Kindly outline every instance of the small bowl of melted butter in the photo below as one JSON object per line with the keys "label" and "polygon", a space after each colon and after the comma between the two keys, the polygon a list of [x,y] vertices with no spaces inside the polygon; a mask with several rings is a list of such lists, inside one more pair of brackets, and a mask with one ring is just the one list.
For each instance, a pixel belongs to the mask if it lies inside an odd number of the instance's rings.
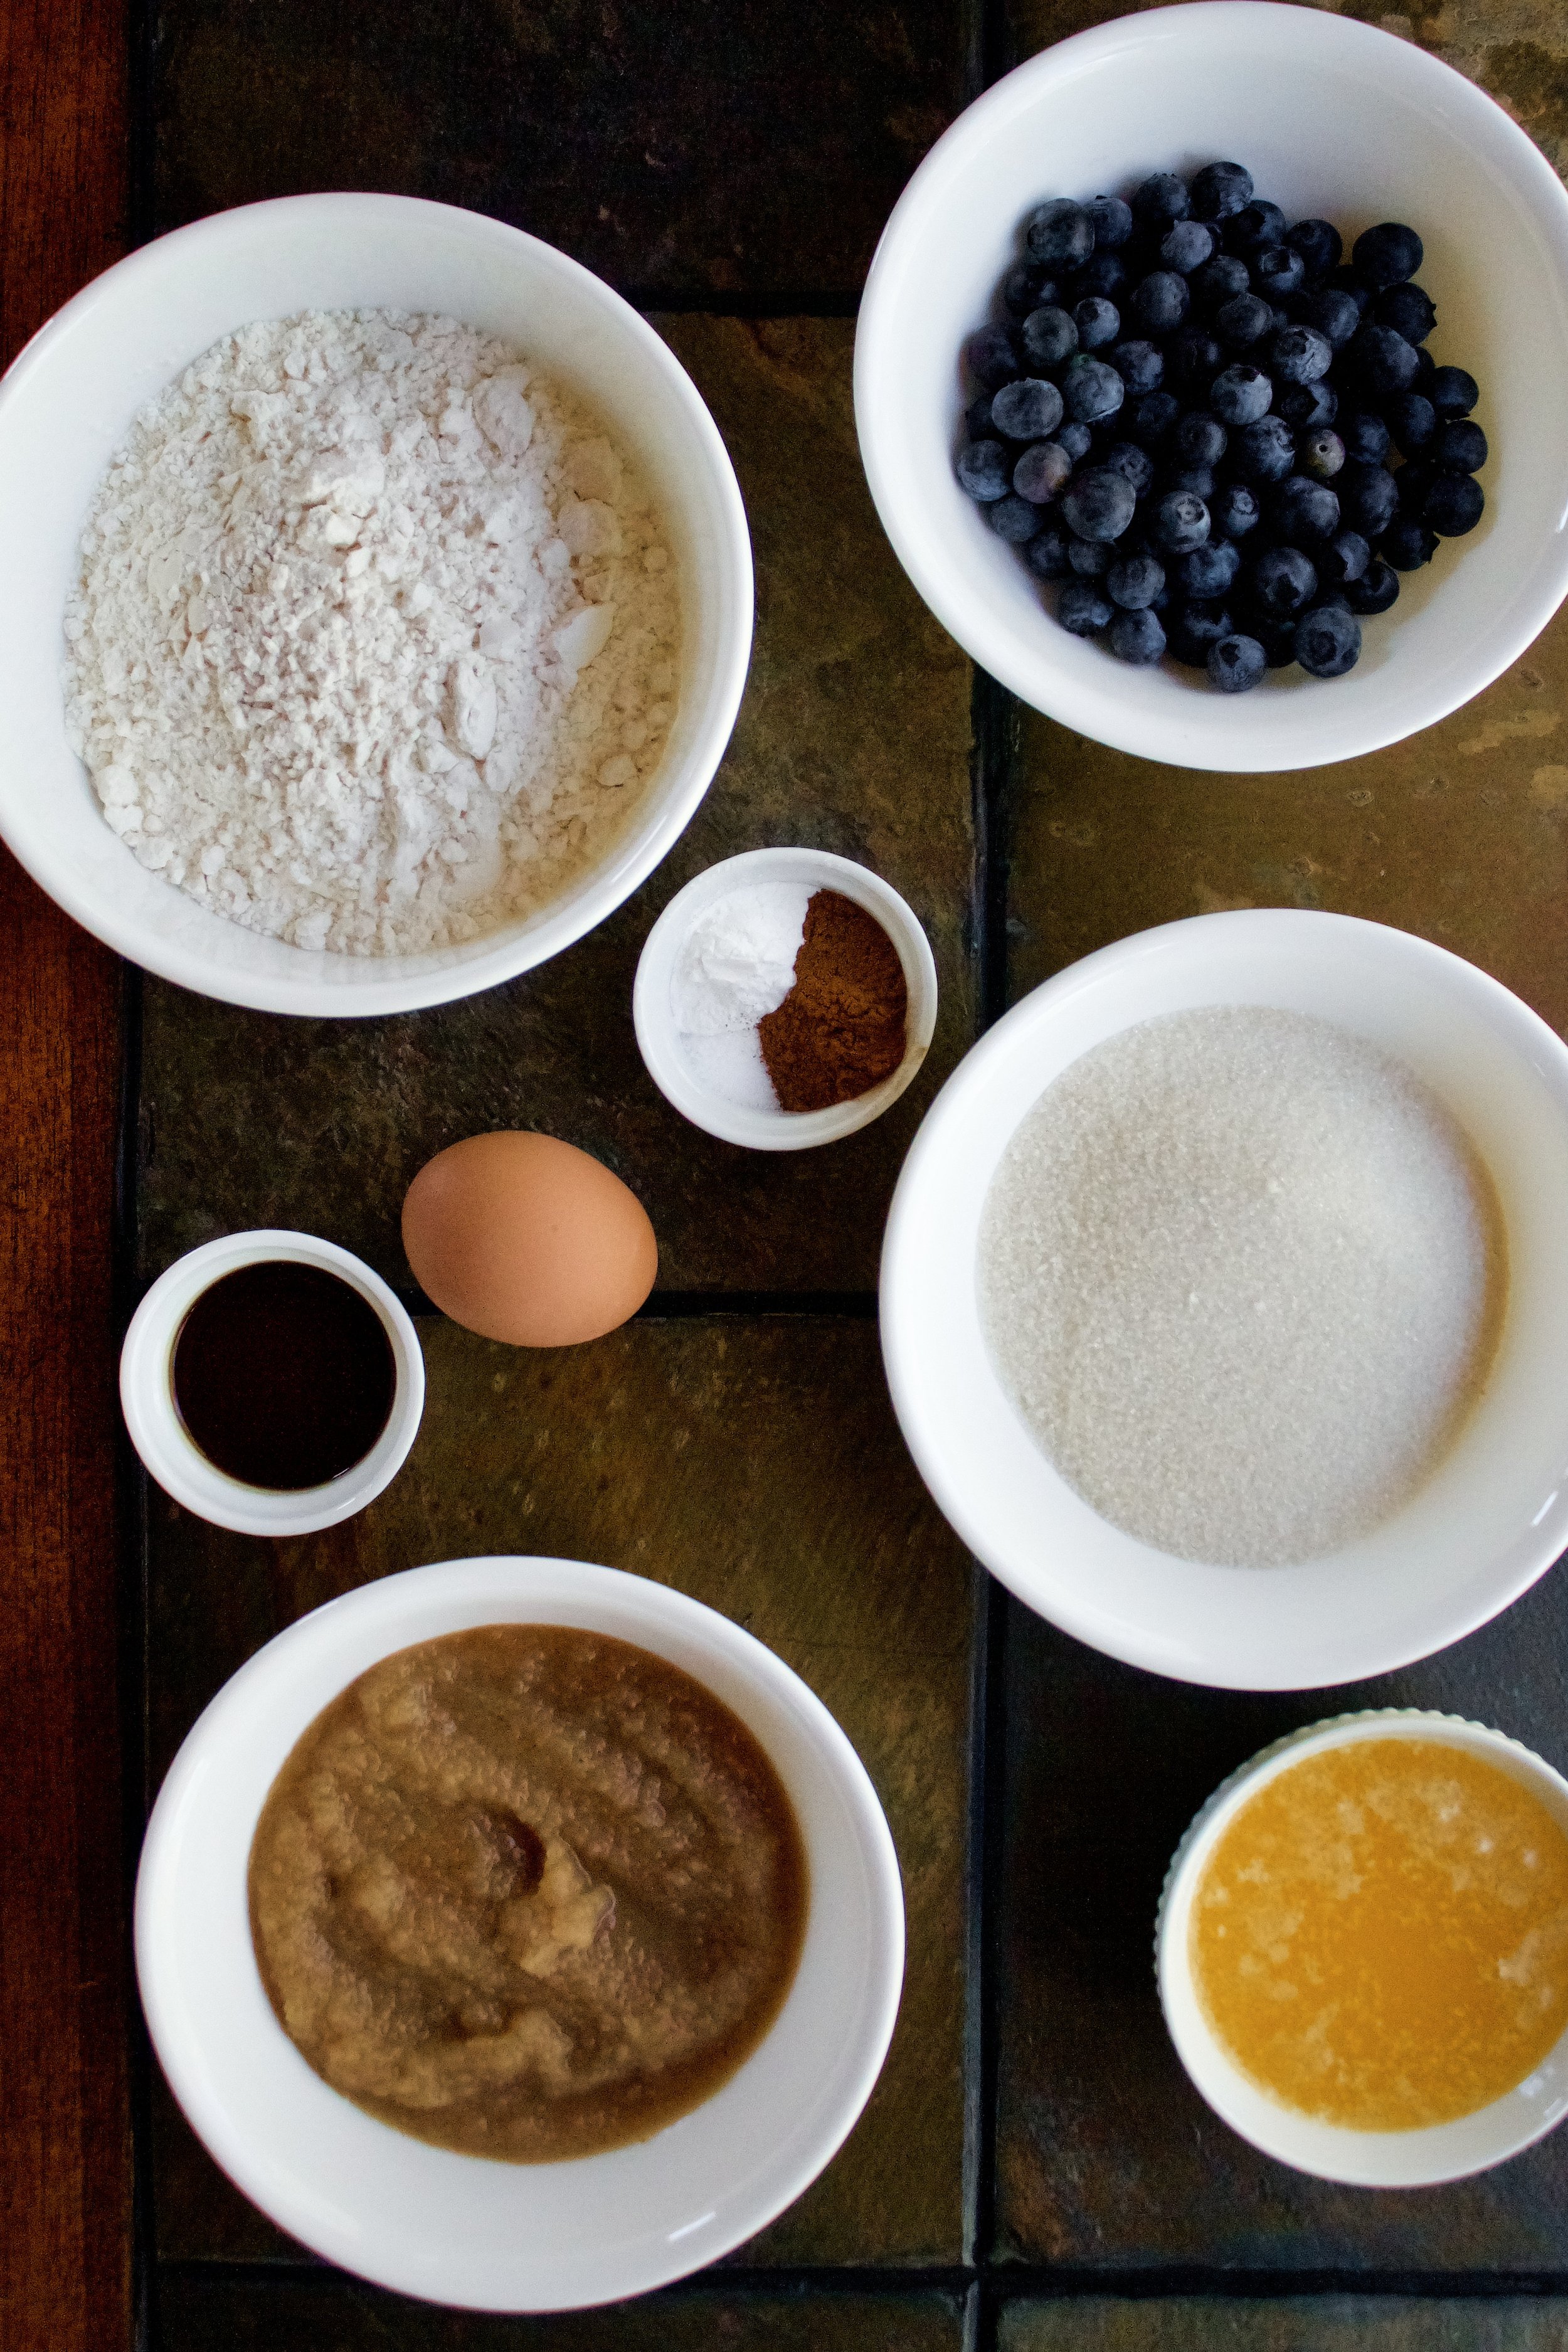
{"label": "small bowl of melted butter", "polygon": [[1532,2145],[1568,2113],[1568,1780],[1505,1734],[1440,1714],[1389,1708],[1337,1718],[1291,1735],[1239,1769],[1196,1817],[1172,1864],[1156,1928],[1156,1970],[1167,2026],[1194,2085],[1228,2125],[1267,2154],[1317,2177],[1367,2187],[1425,2187],[1480,2172]]}
{"label": "small bowl of melted butter", "polygon": [[186,1740],[153,1809],[136,1891],[137,1967],[152,2037],[173,2091],[216,2159],[273,2221],[330,2260],[400,2292],[482,2310],[542,2312],[616,2301],[688,2273],[747,2239],[800,2193],[846,2137],[880,2072],[902,1986],[903,1914],[897,1861],[877,1797],[847,1739],[808,1689],[760,1643],[722,1617],[662,1585],[583,1562],[513,1558],[458,1561],[391,1576],[319,1609],[271,1642],[225,1686]]}

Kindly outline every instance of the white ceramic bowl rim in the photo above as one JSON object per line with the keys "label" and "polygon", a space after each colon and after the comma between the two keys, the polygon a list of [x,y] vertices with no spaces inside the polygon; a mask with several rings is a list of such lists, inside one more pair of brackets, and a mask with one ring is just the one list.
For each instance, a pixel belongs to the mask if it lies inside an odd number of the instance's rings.
{"label": "white ceramic bowl rim", "polygon": [[1155,1970],[1162,2005],[1173,2043],[1194,2086],[1225,2122],[1265,2153],[1315,2177],[1362,2186],[1389,2188],[1428,2186],[1467,2177],[1500,2162],[1537,2142],[1568,2113],[1568,2031],[1524,2083],[1487,2106],[1446,2125],[1375,2134],[1322,2123],[1272,2100],[1237,2069],[1207,2024],[1193,1984],[1188,1950],[1192,1902],[1209,1856],[1237,1814],[1260,1787],[1310,1755],[1371,1738],[1396,1738],[1457,1746],[1499,1764],[1545,1801],[1568,1832],[1568,1781],[1534,1752],[1504,1733],[1455,1716],[1421,1709],[1381,1708],[1342,1715],[1298,1729],[1264,1748],[1229,1775],[1195,1815],[1173,1858],[1158,1906],[1154,1941]]}
{"label": "white ceramic bowl rim", "polygon": [[[634,987],[634,1024],[645,1065],[666,1098],[692,1123],[723,1140],[761,1150],[792,1150],[820,1146],[858,1131],[880,1116],[902,1095],[921,1069],[934,1034],[938,990],[934,959],[925,931],[907,902],[880,875],[856,861],[816,848],[777,846],[743,853],[709,867],[684,887],[664,909],[645,940]],[[899,1067],[864,1095],[821,1110],[799,1113],[759,1110],[731,1101],[700,1081],[680,1046],[669,997],[674,966],[695,920],[705,908],[742,888],[763,883],[791,881],[837,890],[864,907],[880,923],[899,954],[908,990],[906,1053]]]}
{"label": "white ceramic bowl rim", "polygon": [[[1110,20],[1052,45],[1006,75],[963,112],[921,162],[885,226],[859,309],[855,357],[856,422],[870,491],[897,556],[931,612],[973,658],[1023,700],[1089,738],[1164,763],[1234,772],[1291,769],[1361,755],[1434,723],[1500,676],[1538,635],[1568,592],[1568,436],[1551,411],[1568,355],[1568,193],[1532,141],[1483,90],[1412,41],[1341,14],[1270,0],[1194,0]],[[1370,625],[1358,669],[1336,681],[1277,671],[1253,693],[1226,697],[1171,665],[1132,669],[1098,646],[1072,638],[1044,613],[1027,571],[980,520],[953,481],[952,451],[961,428],[960,345],[984,320],[1019,224],[1030,206],[1055,192],[1084,196],[1158,168],[1190,172],[1213,155],[1240,156],[1291,209],[1329,215],[1352,233],[1367,219],[1414,216],[1439,299],[1438,355],[1474,369],[1491,447],[1483,524],[1427,572],[1405,576],[1395,612]],[[1463,244],[1470,199],[1486,210],[1485,275]],[[1494,263],[1500,238],[1511,250],[1502,277]]]}
{"label": "white ceramic bowl rim", "polygon": [[[1196,918],[1124,939],[1058,974],[1013,1008],[970,1053],[932,1104],[906,1160],[889,1212],[881,1267],[881,1334],[890,1393],[907,1444],[938,1505],[975,1555],[1027,1605],[1093,1648],[1173,1678],[1240,1689],[1337,1685],[1405,1665],[1470,1633],[1519,1596],[1568,1548],[1568,1413],[1562,1375],[1568,1302],[1568,1047],[1502,984],[1429,941],[1355,918],[1291,909],[1254,909]],[[1452,1450],[1405,1507],[1358,1542],[1321,1560],[1265,1570],[1173,1559],[1110,1526],[1063,1480],[1035,1442],[1001,1384],[985,1342],[974,1282],[979,1213],[997,1161],[1022,1118],[1058,1072],[1103,1038],[1164,1012],[1237,1003],[1275,1005],[1332,1021],[1406,1063],[1449,1104],[1489,1165],[1510,1234],[1511,1289],[1493,1372]]]}
{"label": "white ceramic bowl rim", "polygon": [[[421,1422],[426,1387],[424,1359],[415,1326],[395,1295],[378,1275],[351,1252],[316,1236],[281,1229],[260,1229],[221,1237],[183,1255],[154,1282],[135,1311],[121,1350],[120,1378],[122,1410],[136,1451],[153,1477],[177,1502],[208,1522],[242,1533],[280,1538],[319,1531],[353,1516],[389,1486],[407,1457]],[[180,1328],[195,1299],[220,1277],[244,1266],[279,1259],[322,1267],[344,1280],[375,1308],[393,1350],[396,1384],[387,1423],[370,1452],[341,1476],[320,1487],[289,1492],[259,1490],[222,1472],[193,1443],[175,1407],[172,1378],[173,1351]]]}
{"label": "white ceramic bowl rim", "polygon": [[[486,1557],[410,1570],[360,1588],[310,1613],[264,1646],[220,1691],[183,1744],[153,1808],[140,1869],[134,1916],[138,1975],[152,2038],[173,2091],[216,2161],[279,2225],[335,2263],[403,2293],[470,2308],[516,2312],[578,2308],[642,2293],[705,2265],[751,2236],[799,2195],[843,2142],[876,2083],[892,2033],[902,1979],[905,1929],[898,1860],[876,1792],[850,1742],[821,1702],[779,1658],[727,1618],[668,1587],[599,1566],[547,1558]],[[766,1748],[794,1801],[812,1868],[811,1906],[797,1974],[775,2023],[728,2084],[647,2141],[573,2162],[518,2167],[434,2148],[378,2123],[318,2078],[277,2024],[254,1962],[245,1878],[255,1822],[279,1768],[320,1708],[382,1656],[451,1631],[505,1621],[583,1625],[642,1644],[696,1675],[739,1715]]]}
{"label": "white ceramic bowl rim", "polygon": [[[60,467],[47,507],[13,522],[19,535],[49,528],[60,499],[59,540],[72,546],[97,481],[129,425],[132,410],[211,342],[250,319],[312,306],[445,309],[436,289],[462,271],[494,301],[547,301],[575,357],[541,347],[540,368],[570,377],[577,362],[604,371],[606,344],[643,390],[642,415],[658,408],[659,464],[681,473],[680,505],[663,493],[667,523],[701,558],[700,593],[682,562],[686,671],[669,749],[637,813],[595,866],[543,908],[466,945],[412,956],[369,958],[306,951],[230,925],[142,868],[112,835],[89,862],[41,795],[88,782],[64,743],[58,659],[14,649],[5,689],[28,708],[26,745],[0,765],[0,835],[36,881],[83,927],[132,961],[195,992],[270,1011],[334,1016],[384,1014],[449,1001],[511,978],[573,943],[618,907],[668,853],[704,795],[734,725],[750,661],[753,587],[749,531],[735,473],[717,427],[686,371],[653,329],[616,292],[564,254],[506,223],[458,207],[392,194],[346,192],[279,198],[224,212],[163,236],[103,272],[40,329],[0,381],[0,488],[38,462],[7,447],[16,433],[37,434],[67,392],[84,408],[72,431],[93,455],[90,483]],[[126,365],[105,366],[100,346],[117,323],[160,355],[127,405]],[[612,415],[611,429],[637,444],[626,422]]]}

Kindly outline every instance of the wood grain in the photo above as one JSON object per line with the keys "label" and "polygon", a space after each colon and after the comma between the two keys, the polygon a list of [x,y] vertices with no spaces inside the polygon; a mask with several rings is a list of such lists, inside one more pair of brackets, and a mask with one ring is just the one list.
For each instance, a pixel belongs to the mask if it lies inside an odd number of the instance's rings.
{"label": "wood grain", "polygon": [[[114,1496],[115,1348],[110,1262],[120,981],[115,959],[65,918],[0,850],[0,1687],[5,1698],[0,1850],[0,2337],[10,2352],[110,2352],[131,2342],[130,2170],[125,2053],[130,1991],[125,1953]],[[123,7],[95,0],[4,0],[0,12],[0,352],[5,362],[64,299],[123,250],[128,176],[127,37]]]}

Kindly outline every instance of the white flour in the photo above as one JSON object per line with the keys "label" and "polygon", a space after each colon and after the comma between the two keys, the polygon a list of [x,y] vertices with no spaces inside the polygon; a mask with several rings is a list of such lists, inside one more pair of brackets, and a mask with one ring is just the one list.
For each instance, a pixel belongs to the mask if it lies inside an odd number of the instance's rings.
{"label": "white flour", "polygon": [[65,614],[68,729],[111,824],[142,862],[222,915],[305,947],[367,954],[416,952],[472,939],[552,898],[622,830],[664,749],[676,687],[679,621],[674,570],[645,498],[593,419],[503,344],[448,319],[363,310],[311,314],[249,326],[215,346],[141,415],[105,478],[82,540],[82,572]]}
{"label": "white flour", "polygon": [[978,1278],[994,1359],[1028,1425],[1059,1470],[1106,1518],[1164,1551],[1221,1565],[1268,1567],[1331,1553],[1392,1514],[1426,1478],[1456,1433],[1488,1370],[1506,1285],[1506,1254],[1490,1181],[1452,1116],[1410,1072],[1361,1040],[1323,1022],[1280,1011],[1218,1006],[1145,1021],[1082,1055],[1046,1089],[1004,1151],[983,1212]]}

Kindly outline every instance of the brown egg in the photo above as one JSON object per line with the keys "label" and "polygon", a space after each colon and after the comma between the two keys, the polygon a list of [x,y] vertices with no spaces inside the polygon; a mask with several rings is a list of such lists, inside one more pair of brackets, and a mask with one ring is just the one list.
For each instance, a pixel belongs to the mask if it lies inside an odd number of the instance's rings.
{"label": "brown egg", "polygon": [[648,1294],[657,1274],[658,1246],[648,1216],[632,1192],[595,1158],[559,1139],[531,1132],[501,1131],[468,1138],[438,1153],[417,1173],[405,1199],[402,1222],[404,1244],[415,1276],[437,1308],[476,1333],[517,1346],[551,1347],[581,1343],[609,1332],[631,1317]]}

